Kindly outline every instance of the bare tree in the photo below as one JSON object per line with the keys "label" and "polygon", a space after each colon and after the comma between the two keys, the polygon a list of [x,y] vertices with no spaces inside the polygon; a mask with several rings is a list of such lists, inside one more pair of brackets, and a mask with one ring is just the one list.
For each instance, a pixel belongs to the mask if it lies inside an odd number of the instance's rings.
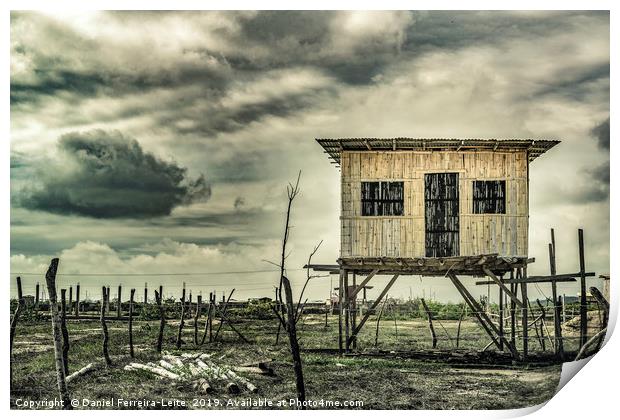
{"label": "bare tree", "polygon": [[[297,399],[302,403],[300,407],[304,410],[305,394],[305,389],[299,343],[297,338],[296,329],[296,325],[299,308],[299,301],[297,307],[294,307],[293,298],[290,282],[285,275],[285,263],[287,256],[286,248],[290,232],[290,220],[292,204],[299,192],[300,171],[295,184],[290,183],[287,187],[287,195],[288,199],[285,228],[283,237],[281,258],[279,266],[280,270],[280,287],[275,291],[280,308],[271,307],[279,320],[278,337],[281,326],[288,334],[290,347],[296,379]],[[282,289],[284,289],[286,305],[282,305]],[[318,248],[317,246],[309,258],[311,258]],[[310,279],[306,279],[306,285]]]}

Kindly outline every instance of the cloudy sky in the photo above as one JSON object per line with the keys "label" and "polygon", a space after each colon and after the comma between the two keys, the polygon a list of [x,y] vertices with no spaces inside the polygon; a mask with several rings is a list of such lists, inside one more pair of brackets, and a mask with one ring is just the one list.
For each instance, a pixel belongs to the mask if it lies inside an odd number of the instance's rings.
{"label": "cloudy sky", "polygon": [[[271,295],[278,276],[265,260],[277,260],[286,204],[285,185],[301,171],[301,193],[294,206],[288,267],[293,286],[299,288],[306,276],[301,267],[315,244],[324,240],[314,262],[334,263],[339,251],[339,174],[313,139],[319,137],[382,137],[545,138],[562,140],[561,144],[534,162],[531,168],[530,254],[538,259],[529,272],[546,274],[549,227],[556,228],[559,271],[577,270],[577,227],[585,228],[587,268],[600,273],[609,271],[609,13],[603,12],[108,12],[69,14],[11,13],[11,272],[43,274],[51,257],[60,256],[61,285],[79,282],[94,297],[101,282],[137,287],[163,285],[170,294],[185,280],[194,293],[237,288],[237,298]],[[436,295],[437,299],[458,301],[458,293],[443,279],[402,278],[392,292],[394,296]],[[309,298],[328,297],[330,278],[313,279]],[[119,274],[190,273],[212,274],[139,277]],[[24,274],[26,294],[41,275]],[[88,273],[111,273],[119,276],[69,276]],[[232,271],[249,271],[253,273],[221,274]]]}

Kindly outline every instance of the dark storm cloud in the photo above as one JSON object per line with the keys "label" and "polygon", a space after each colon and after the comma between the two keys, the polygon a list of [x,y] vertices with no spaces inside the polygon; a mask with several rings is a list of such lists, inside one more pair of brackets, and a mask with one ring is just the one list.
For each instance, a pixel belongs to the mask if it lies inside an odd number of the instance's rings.
{"label": "dark storm cloud", "polygon": [[610,150],[610,118],[608,117],[607,119],[594,127],[591,131],[592,135],[594,136],[597,141],[599,147],[606,150]]}
{"label": "dark storm cloud", "polygon": [[166,162],[143,150],[138,142],[117,132],[97,130],[83,133],[70,133],[62,136],[58,143],[60,158],[46,169],[38,173],[38,185],[20,191],[20,204],[26,208],[62,214],[74,214],[99,218],[144,218],[168,215],[177,206],[209,198],[211,191],[203,176],[193,179],[188,178],[186,169],[173,162]]}
{"label": "dark storm cloud", "polygon": [[610,162],[605,162],[599,166],[589,171],[592,178],[596,181],[606,185],[610,184]]}

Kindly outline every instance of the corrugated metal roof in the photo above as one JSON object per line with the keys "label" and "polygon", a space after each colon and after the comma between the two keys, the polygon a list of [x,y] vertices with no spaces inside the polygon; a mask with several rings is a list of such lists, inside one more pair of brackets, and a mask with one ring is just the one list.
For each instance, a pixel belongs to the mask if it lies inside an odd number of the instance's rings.
{"label": "corrugated metal roof", "polygon": [[561,142],[556,140],[512,139],[469,139],[409,138],[343,138],[339,139],[316,139],[333,161],[340,164],[340,151],[345,150],[392,150],[439,151],[478,150],[491,151],[508,151],[527,150],[530,162]]}

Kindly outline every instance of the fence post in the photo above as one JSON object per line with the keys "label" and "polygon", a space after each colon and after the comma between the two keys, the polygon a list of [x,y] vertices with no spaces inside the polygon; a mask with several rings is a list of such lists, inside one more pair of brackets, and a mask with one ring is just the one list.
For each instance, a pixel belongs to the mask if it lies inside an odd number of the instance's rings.
{"label": "fence post", "polygon": [[130,357],[134,357],[133,337],[133,333],[132,329],[133,325],[133,304],[135,292],[135,289],[132,288],[130,291],[129,310],[129,320],[128,324],[129,334],[129,339]]}
{"label": "fence post", "polygon": [[76,290],[75,309],[75,317],[78,318],[79,318],[79,314],[80,310],[79,308],[80,298],[80,286],[79,282],[76,286]]}
{"label": "fence post", "polygon": [[49,300],[53,334],[56,376],[59,393],[63,404],[63,409],[71,409],[70,398],[66,384],[65,367],[63,359],[61,328],[61,321],[58,309],[56,290],[56,276],[59,260],[58,258],[53,258],[45,276],[49,296]]}
{"label": "fence post", "polygon": [[120,285],[118,285],[118,289],[117,298],[118,296],[117,303],[117,319],[121,320],[122,293],[122,286]]}
{"label": "fence post", "polygon": [[63,340],[63,346],[62,346],[65,376],[69,375],[68,359],[68,355],[70,347],[68,329],[67,330],[66,319],[67,308],[66,301],[66,289],[61,289],[61,329]]}
{"label": "fence post", "polygon": [[102,346],[104,358],[107,366],[111,366],[112,362],[109,355],[108,348],[109,337],[108,332],[107,325],[105,320],[106,308],[109,303],[109,294],[108,296],[109,289],[102,285],[102,292],[101,309],[100,320],[102,327],[103,339]]}

